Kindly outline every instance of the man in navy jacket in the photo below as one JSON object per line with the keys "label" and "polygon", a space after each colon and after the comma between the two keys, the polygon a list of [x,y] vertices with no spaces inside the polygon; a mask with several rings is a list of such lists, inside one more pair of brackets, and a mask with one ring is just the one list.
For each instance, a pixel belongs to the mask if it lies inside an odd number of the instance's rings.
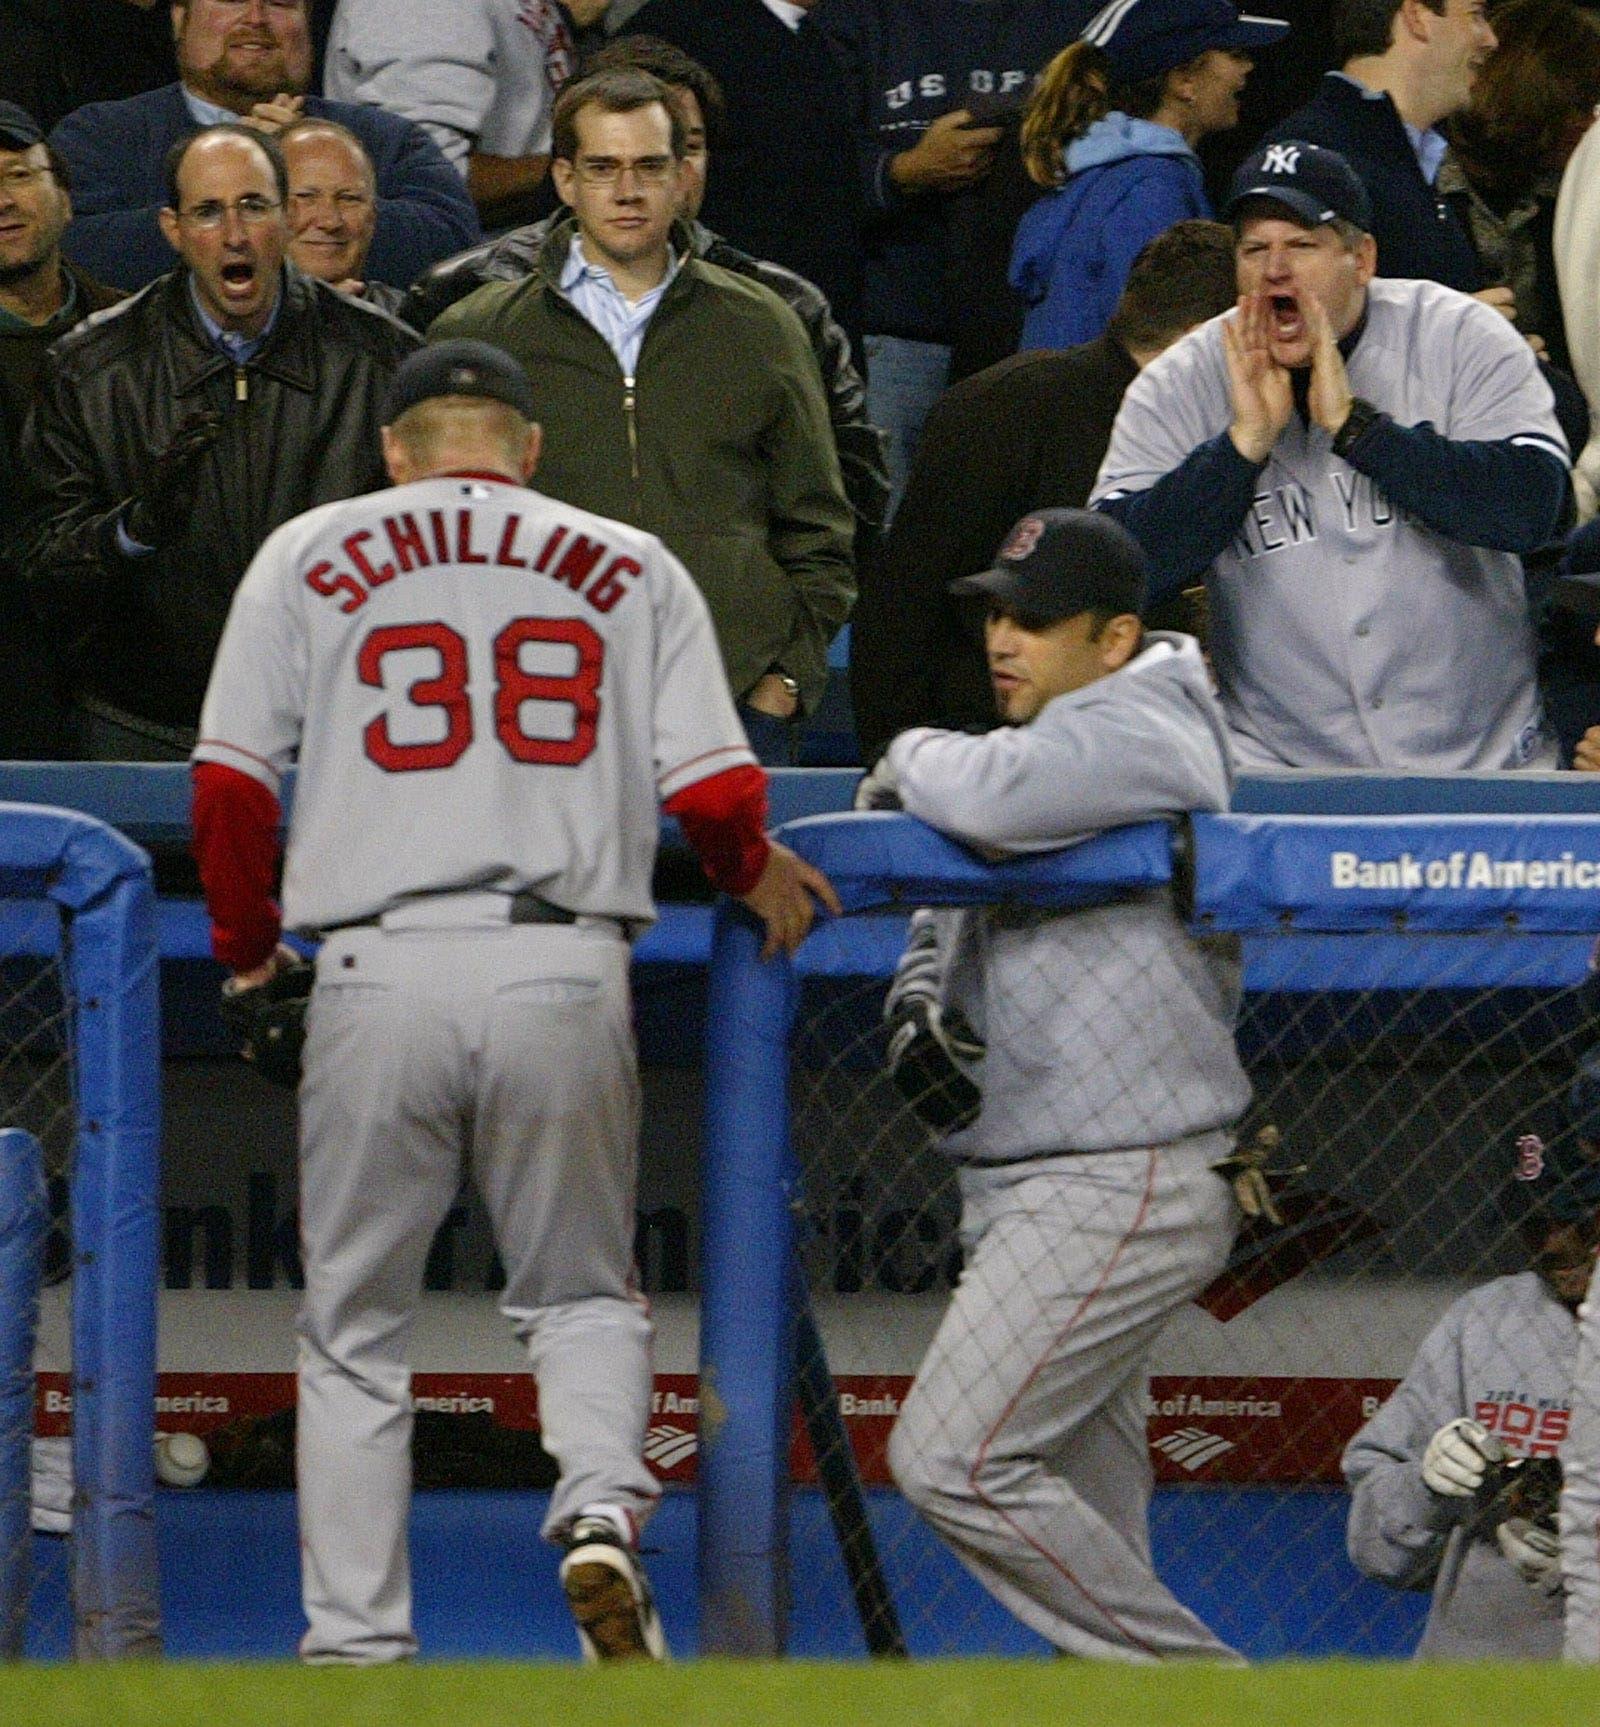
{"label": "man in navy jacket", "polygon": [[1300,140],[1335,150],[1348,162],[1368,192],[1380,269],[1385,277],[1426,278],[1475,295],[1488,287],[1464,221],[1434,187],[1446,144],[1437,124],[1467,104],[1479,66],[1497,44],[1482,0],[1339,0],[1334,19],[1335,42],[1343,70],[1327,73],[1312,100],[1270,130],[1263,142]]}
{"label": "man in navy jacket", "polygon": [[172,144],[207,125],[240,120],[272,136],[303,114],[336,119],[357,135],[374,161],[378,194],[378,222],[367,270],[376,279],[405,288],[424,267],[469,245],[480,235],[476,214],[461,180],[430,137],[416,124],[378,108],[309,97],[313,57],[306,0],[174,0],[173,11],[180,82],[124,100],[86,105],[60,121],[49,140],[72,170],[75,216],[63,243],[68,258],[97,277],[128,290],[137,290],[171,268],[171,252],[158,227],[157,213],[164,201],[163,163]]}

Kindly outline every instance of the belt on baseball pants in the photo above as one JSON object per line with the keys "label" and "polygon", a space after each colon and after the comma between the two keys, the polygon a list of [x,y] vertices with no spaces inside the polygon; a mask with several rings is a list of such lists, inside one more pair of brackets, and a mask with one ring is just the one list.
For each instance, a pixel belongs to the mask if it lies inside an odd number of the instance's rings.
{"label": "belt on baseball pants", "polygon": [[538,925],[570,927],[583,923],[611,925],[626,936],[630,933],[622,919],[581,914],[557,905],[529,889],[512,894],[488,893],[448,894],[422,897],[362,918],[323,926],[324,935],[346,930],[370,928],[443,929],[498,922],[514,925]]}

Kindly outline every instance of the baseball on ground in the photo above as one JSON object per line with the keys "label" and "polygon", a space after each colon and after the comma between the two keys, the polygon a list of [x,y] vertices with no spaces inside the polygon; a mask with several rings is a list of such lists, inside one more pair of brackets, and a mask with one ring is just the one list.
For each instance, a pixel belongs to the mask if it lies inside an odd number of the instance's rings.
{"label": "baseball on ground", "polygon": [[155,1438],[155,1470],[158,1480],[172,1487],[193,1487],[203,1480],[209,1470],[210,1458],[208,1449],[203,1440],[190,1432],[158,1433]]}

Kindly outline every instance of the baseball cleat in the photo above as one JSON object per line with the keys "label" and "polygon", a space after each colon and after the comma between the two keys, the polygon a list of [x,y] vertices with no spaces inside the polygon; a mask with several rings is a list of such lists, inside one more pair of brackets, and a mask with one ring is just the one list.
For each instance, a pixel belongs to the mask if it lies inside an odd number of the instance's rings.
{"label": "baseball cleat", "polygon": [[668,1659],[665,1638],[645,1574],[632,1550],[623,1544],[611,1522],[597,1517],[579,1518],[571,1529],[559,1576],[575,1620],[585,1661],[608,1662],[635,1659],[662,1661]]}

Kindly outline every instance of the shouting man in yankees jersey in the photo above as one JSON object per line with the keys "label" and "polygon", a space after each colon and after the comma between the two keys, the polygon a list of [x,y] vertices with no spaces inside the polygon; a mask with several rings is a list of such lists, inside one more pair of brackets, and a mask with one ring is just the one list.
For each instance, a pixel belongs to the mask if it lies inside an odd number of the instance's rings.
{"label": "shouting man in yankees jersey", "polygon": [[641,1457],[650,1393],[649,1322],[632,1270],[638,1092],[628,993],[629,936],[648,922],[659,803],[677,816],[715,884],[742,899],[766,924],[769,953],[799,944],[819,899],[838,909],[825,878],[764,836],[765,780],[740,731],[705,605],[686,571],[655,537],[525,489],[541,448],[531,385],[508,355],[479,342],[433,346],[397,371],[384,414],[384,459],[396,489],[318,509],[287,523],[266,541],[238,589],[216,660],[195,753],[195,840],[218,953],[240,990],[264,985],[286,961],[271,893],[281,777],[298,750],[299,772],[283,885],[283,924],[324,938],[309,1014],[301,1095],[301,1234],[307,1283],[299,1321],[298,1470],[307,1660],[363,1664],[414,1653],[407,1545],[411,1410],[406,1350],[430,1243],[456,1194],[464,1156],[485,1196],[508,1277],[501,1305],[526,1347],[539,1385],[543,1441],[561,1469],[543,1532],[566,1549],[560,1572],[588,1657],[662,1656],[665,1646],[635,1545],[659,1492]]}
{"label": "shouting man in yankees jersey", "polygon": [[1157,597],[1204,576],[1210,589],[1211,653],[1240,766],[1446,770],[1555,767],[1556,745],[1544,726],[1535,674],[1535,642],[1520,558],[1552,537],[1568,498],[1568,449],[1532,351],[1505,318],[1471,297],[1430,281],[1380,279],[1366,191],[1336,152],[1292,140],[1263,147],[1236,174],[1227,211],[1236,229],[1239,305],[1170,348],[1128,388],[1092,500],[1131,529],[1151,556]]}

